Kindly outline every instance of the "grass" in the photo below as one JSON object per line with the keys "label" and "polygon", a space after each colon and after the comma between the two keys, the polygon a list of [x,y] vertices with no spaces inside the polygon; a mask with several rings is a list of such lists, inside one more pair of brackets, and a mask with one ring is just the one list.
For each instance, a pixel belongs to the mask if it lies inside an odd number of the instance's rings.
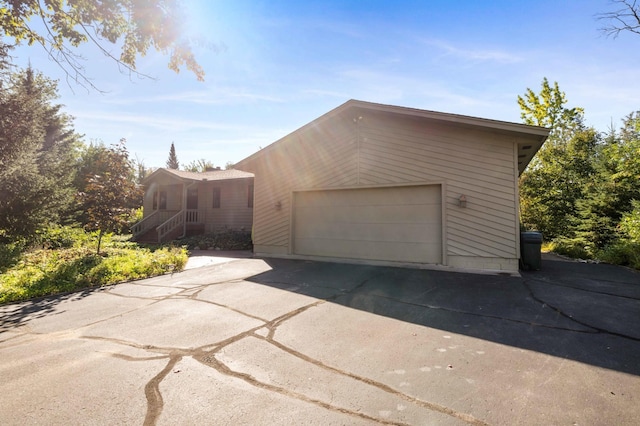
{"label": "grass", "polygon": [[184,269],[188,256],[186,248],[182,247],[143,248],[134,243],[126,242],[124,238],[115,237],[106,239],[101,255],[96,254],[95,241],[87,239],[80,242],[77,238],[67,247],[45,248],[31,249],[18,256],[11,250],[11,262],[6,265],[0,278],[0,304],[21,301],[33,298],[75,291],[92,287],[104,286],[126,281],[156,276]]}

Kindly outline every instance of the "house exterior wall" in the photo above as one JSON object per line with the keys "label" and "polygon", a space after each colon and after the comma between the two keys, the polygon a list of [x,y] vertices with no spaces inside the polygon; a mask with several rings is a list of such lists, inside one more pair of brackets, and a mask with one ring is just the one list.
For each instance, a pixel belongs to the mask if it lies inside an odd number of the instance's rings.
{"label": "house exterior wall", "polygon": [[[240,169],[255,173],[254,252],[263,254],[282,255],[291,254],[292,195],[295,190],[388,186],[396,185],[441,183],[443,194],[443,264],[468,269],[485,269],[517,271],[519,254],[518,248],[517,149],[514,137],[505,133],[374,111],[353,109],[343,114],[319,120],[288,136],[256,157],[243,160],[239,165]],[[458,200],[462,194],[467,198],[466,208],[460,207]]]}
{"label": "house exterior wall", "polygon": [[[165,210],[161,212],[161,222],[169,218],[182,209],[183,201],[183,189],[198,187],[198,218],[197,223],[205,223],[205,232],[214,232],[224,229],[251,230],[253,218],[253,208],[248,206],[249,185],[253,184],[253,179],[236,179],[228,180],[176,183],[176,179],[166,176],[160,176],[148,185],[143,201],[143,213],[145,218],[154,212],[153,205],[153,195],[155,191],[167,191],[167,205]],[[213,187],[220,188],[221,197],[220,202],[220,208],[213,208]]]}
{"label": "house exterior wall", "polygon": [[[239,179],[237,180],[200,183],[199,190],[199,210],[203,217],[205,225],[205,232],[213,232],[225,229],[225,228],[238,230],[243,229],[249,231],[251,230],[253,218],[253,208],[248,206],[248,201],[249,185],[253,183],[253,179]],[[220,188],[220,208],[213,208],[213,190],[214,186]]]}

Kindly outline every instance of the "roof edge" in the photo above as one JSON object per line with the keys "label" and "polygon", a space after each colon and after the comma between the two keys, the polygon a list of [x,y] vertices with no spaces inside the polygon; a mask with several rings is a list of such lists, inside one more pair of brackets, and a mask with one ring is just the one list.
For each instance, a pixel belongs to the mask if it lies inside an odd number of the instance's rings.
{"label": "roof edge", "polygon": [[248,162],[271,150],[282,141],[294,134],[305,130],[341,113],[344,110],[351,108],[360,108],[370,110],[404,115],[417,117],[455,124],[471,126],[512,133],[531,136],[537,136],[541,138],[541,144],[546,140],[551,130],[548,128],[504,121],[428,110],[399,106],[376,103],[351,99],[282,137],[263,148],[236,163],[236,167],[241,168],[243,163]]}

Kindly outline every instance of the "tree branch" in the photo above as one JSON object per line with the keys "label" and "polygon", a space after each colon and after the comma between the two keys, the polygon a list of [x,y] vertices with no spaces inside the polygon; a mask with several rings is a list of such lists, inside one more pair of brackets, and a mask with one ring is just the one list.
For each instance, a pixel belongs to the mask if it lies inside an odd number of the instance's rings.
{"label": "tree branch", "polygon": [[619,9],[614,11],[599,14],[595,15],[597,19],[603,21],[608,21],[610,25],[600,28],[600,31],[606,35],[616,38],[623,32],[630,32],[640,35],[640,6],[636,0],[613,0],[610,2],[623,6]]}

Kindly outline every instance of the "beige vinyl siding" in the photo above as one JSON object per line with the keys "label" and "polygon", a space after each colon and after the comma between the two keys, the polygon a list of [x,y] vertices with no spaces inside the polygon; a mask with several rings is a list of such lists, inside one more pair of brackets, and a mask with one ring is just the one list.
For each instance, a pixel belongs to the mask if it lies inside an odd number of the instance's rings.
{"label": "beige vinyl siding", "polygon": [[[447,247],[447,255],[517,258],[513,224],[516,219],[514,188],[517,171],[513,160],[515,147],[513,140],[500,134],[461,127],[436,125],[432,122],[407,118],[391,118],[377,114],[369,114],[360,121],[361,146],[360,151],[360,184],[368,185],[441,180],[446,182],[445,204]],[[458,207],[458,198],[461,194],[467,197],[467,208]]]}
{"label": "beige vinyl siding", "polygon": [[[355,125],[352,121],[335,119],[329,127],[311,128],[301,134],[293,134],[281,141],[277,149],[270,149],[259,162],[245,164],[243,170],[250,171],[255,174],[254,229],[254,242],[257,253],[262,246],[285,254],[289,251],[292,192],[293,188],[319,188],[342,187],[356,184],[357,176],[356,145]],[[279,201],[281,209],[275,208]]]}
{"label": "beige vinyl siding", "polygon": [[[298,190],[369,187],[394,185],[442,183],[443,199],[443,263],[451,265],[484,268],[517,270],[517,191],[518,170],[514,160],[517,149],[514,136],[497,131],[400,115],[353,109],[343,114],[320,119],[279,141],[254,157],[242,162],[241,169],[255,174],[254,242],[256,253],[293,254],[291,229],[294,225],[293,193]],[[467,208],[461,208],[458,204],[459,195],[467,196]],[[275,206],[279,200],[282,207],[278,210]],[[474,260],[465,263],[466,257]]]}
{"label": "beige vinyl siding", "polygon": [[[221,230],[225,228],[238,230],[241,229],[250,230],[252,225],[253,208],[248,207],[248,194],[249,186],[253,181],[250,179],[238,179],[236,180],[211,182],[206,184],[200,183],[199,194],[199,210],[204,216],[203,220],[206,225],[205,232],[213,232]],[[220,208],[213,208],[213,187],[220,187]]]}

